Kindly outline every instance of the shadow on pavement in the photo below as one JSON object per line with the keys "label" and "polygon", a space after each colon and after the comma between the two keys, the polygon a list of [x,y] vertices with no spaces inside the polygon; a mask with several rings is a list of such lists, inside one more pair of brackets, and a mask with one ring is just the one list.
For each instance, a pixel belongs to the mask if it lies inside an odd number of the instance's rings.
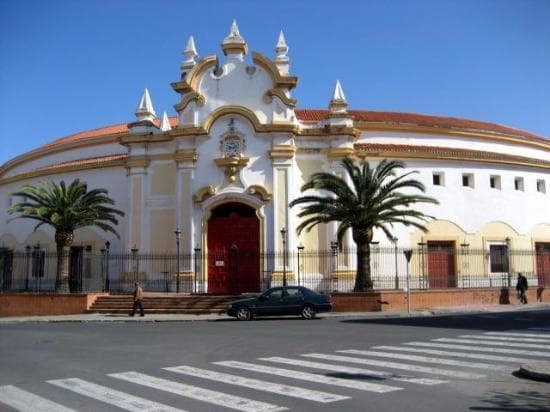
{"label": "shadow on pavement", "polygon": [[342,323],[361,325],[397,325],[415,327],[429,327],[433,328],[494,330],[495,331],[512,329],[517,330],[533,328],[549,328],[548,319],[550,316],[550,309],[538,310],[515,312],[506,312],[463,314],[448,314],[424,317],[413,317],[383,318],[370,319],[366,318],[341,320]]}
{"label": "shadow on pavement", "polygon": [[550,394],[546,393],[542,393],[535,391],[521,391],[514,393],[494,392],[488,393],[488,398],[480,401],[481,405],[469,407],[469,410],[474,411],[504,411],[517,412],[550,411]]}

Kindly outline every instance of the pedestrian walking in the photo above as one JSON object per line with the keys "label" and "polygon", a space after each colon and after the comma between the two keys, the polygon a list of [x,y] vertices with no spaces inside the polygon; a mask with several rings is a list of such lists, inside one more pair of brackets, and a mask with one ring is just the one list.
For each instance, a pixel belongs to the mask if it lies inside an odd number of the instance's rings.
{"label": "pedestrian walking", "polygon": [[521,303],[523,304],[527,304],[526,290],[528,289],[528,283],[526,277],[520,272],[518,272],[517,282],[516,287],[516,289],[518,293],[518,299],[519,297]]}
{"label": "pedestrian walking", "polygon": [[130,312],[129,316],[134,316],[137,308],[141,309],[140,310],[140,316],[143,317],[144,315],[144,309],[142,301],[144,296],[144,293],[142,288],[139,283],[140,282],[135,282],[135,286],[133,294],[133,307],[132,312]]}

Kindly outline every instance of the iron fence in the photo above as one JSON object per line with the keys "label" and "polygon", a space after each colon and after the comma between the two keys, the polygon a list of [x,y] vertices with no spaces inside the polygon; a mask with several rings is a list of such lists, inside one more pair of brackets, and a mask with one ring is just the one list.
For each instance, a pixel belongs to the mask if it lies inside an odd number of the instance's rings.
{"label": "iron fence", "polygon": [[[190,254],[158,254],[93,252],[87,249],[69,256],[69,289],[73,293],[109,291],[115,293],[129,293],[135,281],[140,281],[147,291],[197,293],[225,293],[258,292],[283,283],[305,286],[314,290],[326,292],[353,291],[357,268],[356,249],[339,250],[336,246],[326,250],[308,250],[301,247],[294,251],[261,253],[235,252],[205,254],[198,249]],[[403,248],[372,246],[370,258],[371,276],[375,290],[404,289],[407,284],[407,272],[411,289],[514,287],[518,271],[526,275],[530,287],[550,287],[550,251],[508,250],[498,254],[483,250],[453,249],[421,247],[413,249],[411,261],[407,263]],[[23,252],[0,249],[0,292],[54,292],[56,282],[57,254],[29,248]]]}

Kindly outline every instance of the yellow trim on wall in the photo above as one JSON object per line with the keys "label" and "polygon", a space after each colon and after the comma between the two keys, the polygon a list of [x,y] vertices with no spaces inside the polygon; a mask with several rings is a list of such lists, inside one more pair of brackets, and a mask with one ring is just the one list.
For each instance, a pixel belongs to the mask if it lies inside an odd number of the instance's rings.
{"label": "yellow trim on wall", "polygon": [[106,168],[115,167],[124,167],[126,159],[116,159],[100,163],[73,165],[66,165],[54,166],[44,169],[21,173],[10,177],[0,178],[0,185],[7,184],[38,177],[48,176],[71,172]]}

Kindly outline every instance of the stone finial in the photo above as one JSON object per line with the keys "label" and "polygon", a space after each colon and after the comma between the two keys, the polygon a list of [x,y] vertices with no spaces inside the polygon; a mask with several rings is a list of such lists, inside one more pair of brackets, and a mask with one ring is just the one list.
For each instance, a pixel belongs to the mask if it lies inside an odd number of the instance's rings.
{"label": "stone finial", "polygon": [[333,93],[333,96],[331,102],[342,102],[347,104],[346,98],[340,83],[337,79]]}
{"label": "stone finial", "polygon": [[156,119],[156,114],[153,107],[149,93],[147,87],[145,89],[138,106],[135,113],[137,122],[147,121],[152,122]]}
{"label": "stone finial", "polygon": [[278,41],[275,48],[276,53],[275,62],[276,66],[279,68],[279,72],[284,75],[288,75],[289,73],[290,59],[289,61],[288,52],[289,48],[287,44],[282,29],[279,35]]}
{"label": "stone finial", "polygon": [[163,131],[168,131],[172,129],[171,125],[170,124],[168,116],[166,112],[167,111],[164,111],[160,126],[160,130]]}
{"label": "stone finial", "polygon": [[279,59],[286,57],[288,57],[287,54],[289,49],[287,44],[282,30],[281,30],[279,35],[277,44],[275,49],[277,54],[276,58]]}
{"label": "stone finial", "polygon": [[347,111],[348,102],[347,101],[341,85],[337,79],[334,89],[333,93],[332,98],[329,105],[329,124],[332,126],[341,126],[352,127],[354,122]]}
{"label": "stone finial", "polygon": [[195,59],[198,55],[195,44],[194,37],[191,35],[188,40],[186,48],[183,52],[184,58],[185,56],[184,64],[190,64],[194,65],[195,63]]}
{"label": "stone finial", "polygon": [[224,40],[221,45],[225,55],[231,55],[233,54],[242,56],[247,53],[248,48],[246,43],[244,39],[240,34],[238,26],[236,20],[233,20],[228,36]]}

